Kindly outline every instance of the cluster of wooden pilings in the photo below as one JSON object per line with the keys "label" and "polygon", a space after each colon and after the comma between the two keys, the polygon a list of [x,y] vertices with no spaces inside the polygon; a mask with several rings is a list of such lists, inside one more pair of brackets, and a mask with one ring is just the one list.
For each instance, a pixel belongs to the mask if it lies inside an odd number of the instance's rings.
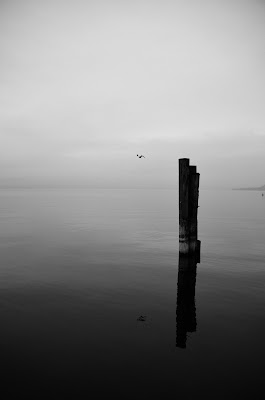
{"label": "cluster of wooden pilings", "polygon": [[179,159],[179,254],[191,254],[199,251],[200,243],[198,239],[198,224],[197,219],[199,191],[199,179],[200,175],[197,171],[196,166],[189,165],[189,158]]}

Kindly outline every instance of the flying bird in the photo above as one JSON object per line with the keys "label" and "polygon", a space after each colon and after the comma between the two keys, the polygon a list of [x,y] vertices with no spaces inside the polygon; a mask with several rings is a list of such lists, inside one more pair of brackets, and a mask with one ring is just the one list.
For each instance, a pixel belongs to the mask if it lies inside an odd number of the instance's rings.
{"label": "flying bird", "polygon": [[142,155],[138,155],[137,153],[137,157],[139,158],[143,158],[141,157],[145,158],[146,157]]}

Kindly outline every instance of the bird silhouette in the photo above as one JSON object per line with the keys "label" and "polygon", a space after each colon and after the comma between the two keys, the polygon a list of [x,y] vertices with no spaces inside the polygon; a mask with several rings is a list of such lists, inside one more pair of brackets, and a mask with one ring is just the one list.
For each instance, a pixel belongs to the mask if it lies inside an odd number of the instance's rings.
{"label": "bird silhouette", "polygon": [[142,155],[138,155],[137,153],[137,157],[140,158],[144,158],[146,157]]}

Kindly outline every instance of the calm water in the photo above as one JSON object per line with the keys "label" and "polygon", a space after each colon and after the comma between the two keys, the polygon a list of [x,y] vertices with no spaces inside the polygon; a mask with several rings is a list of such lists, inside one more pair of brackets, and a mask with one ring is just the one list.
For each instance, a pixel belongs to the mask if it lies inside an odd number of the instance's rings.
{"label": "calm water", "polygon": [[[178,192],[172,190],[0,190],[0,275],[1,363],[4,368],[3,380],[9,382],[7,399],[16,393],[32,395],[37,399],[46,391],[51,394],[47,398],[65,398],[66,393],[73,393],[73,399],[114,395],[125,399],[131,395],[144,398],[177,396],[181,399],[207,398],[236,399],[246,394],[252,399],[262,397],[265,348],[264,340],[265,334],[265,199],[260,192],[218,191],[200,191],[199,207],[199,238],[201,242],[201,259],[192,277],[178,275]],[[147,317],[145,321],[136,321],[140,315]]]}

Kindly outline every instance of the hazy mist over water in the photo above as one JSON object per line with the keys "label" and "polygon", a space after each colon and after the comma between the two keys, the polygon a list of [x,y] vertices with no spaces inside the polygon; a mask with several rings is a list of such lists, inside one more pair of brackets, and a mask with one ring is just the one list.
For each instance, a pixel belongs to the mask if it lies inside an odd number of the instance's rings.
{"label": "hazy mist over water", "polygon": [[[53,387],[53,396],[72,391],[78,396],[79,391],[88,394],[96,388],[98,395],[110,393],[124,398],[128,392],[148,396],[177,394],[190,399],[200,395],[213,398],[238,398],[247,393],[250,398],[256,398],[263,386],[262,368],[265,353],[264,284],[265,201],[260,192],[214,191],[201,190],[199,201],[199,238],[201,242],[201,261],[197,266],[195,297],[196,332],[188,333],[186,349],[176,348],[176,311],[178,272],[178,194],[176,190],[0,190],[0,281],[1,355],[7,381],[12,377],[9,393],[43,393]],[[146,316],[146,322],[136,321],[140,315]]]}
{"label": "hazy mist over water", "polygon": [[[188,157],[195,162],[203,177],[201,185],[205,188],[224,188],[265,185],[265,113],[265,80],[264,71],[265,3],[261,0],[123,0],[8,0],[0,2],[0,45],[1,51],[0,78],[0,187],[31,187],[64,186],[138,188],[175,188],[178,158]],[[145,154],[147,162],[139,163],[135,156],[139,152]]]}

